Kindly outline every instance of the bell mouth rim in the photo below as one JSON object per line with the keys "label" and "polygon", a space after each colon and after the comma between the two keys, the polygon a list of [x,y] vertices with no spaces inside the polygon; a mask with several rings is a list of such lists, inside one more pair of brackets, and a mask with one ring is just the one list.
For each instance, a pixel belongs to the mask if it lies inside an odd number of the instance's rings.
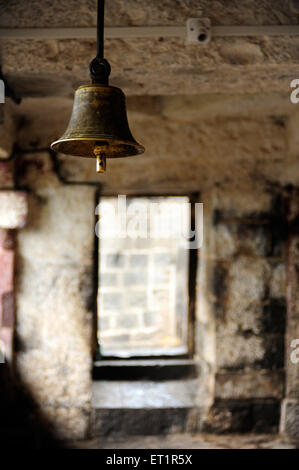
{"label": "bell mouth rim", "polygon": [[[105,136],[99,138],[67,138],[59,139],[51,143],[50,148],[56,152],[76,157],[91,158],[96,158],[96,155],[86,155],[70,153],[66,153],[58,149],[59,144],[63,143],[81,141],[94,141],[96,146],[96,142],[102,141],[103,142],[114,143],[115,146],[115,140]],[[122,158],[139,155],[144,153],[146,149],[142,145],[135,141],[134,142],[128,141],[124,141],[118,140],[116,145],[123,145],[130,148],[135,150],[135,152],[128,155],[116,155],[118,154],[107,156],[107,158]]]}

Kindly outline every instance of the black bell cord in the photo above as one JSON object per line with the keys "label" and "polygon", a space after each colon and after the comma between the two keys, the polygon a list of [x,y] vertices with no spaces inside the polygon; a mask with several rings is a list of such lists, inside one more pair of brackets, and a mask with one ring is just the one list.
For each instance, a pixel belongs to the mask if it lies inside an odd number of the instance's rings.
{"label": "black bell cord", "polygon": [[97,11],[97,54],[95,58],[91,62],[89,66],[89,74],[93,83],[95,84],[108,85],[108,81],[111,69],[110,65],[104,57],[104,14],[105,0],[98,0]]}

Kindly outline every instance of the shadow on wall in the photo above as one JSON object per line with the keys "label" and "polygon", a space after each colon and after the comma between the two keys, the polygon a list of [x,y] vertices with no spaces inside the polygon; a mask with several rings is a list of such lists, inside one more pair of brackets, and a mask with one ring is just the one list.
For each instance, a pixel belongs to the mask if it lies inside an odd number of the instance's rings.
{"label": "shadow on wall", "polygon": [[32,397],[30,393],[17,377],[14,377],[10,368],[7,364],[0,364],[0,443],[2,449],[20,449],[65,448],[65,444],[59,440],[51,429],[51,425],[45,418],[40,411],[37,404]]}

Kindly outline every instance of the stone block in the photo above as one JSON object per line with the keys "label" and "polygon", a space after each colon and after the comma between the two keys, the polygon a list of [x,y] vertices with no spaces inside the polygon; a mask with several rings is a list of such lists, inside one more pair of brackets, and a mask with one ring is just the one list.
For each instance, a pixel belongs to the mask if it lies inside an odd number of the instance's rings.
{"label": "stone block", "polygon": [[268,213],[271,211],[272,203],[272,195],[268,192],[260,185],[253,191],[251,191],[247,188],[240,190],[232,186],[228,191],[219,191],[217,199],[217,208],[221,213],[227,217],[235,217],[241,219],[245,217],[256,218],[262,213]]}
{"label": "stone block", "polygon": [[235,405],[224,403],[217,403],[211,407],[201,427],[201,431],[207,433],[213,433],[222,434],[236,432],[240,433],[249,431],[251,426],[250,417],[250,410],[249,406],[244,405],[240,404]]}
{"label": "stone block", "polygon": [[159,253],[154,256],[154,260],[155,264],[160,265],[158,266],[163,266],[171,264],[173,261],[173,257],[172,253]]}
{"label": "stone block", "polygon": [[263,399],[259,400],[217,400],[210,409],[201,427],[202,432],[222,434],[223,433],[247,433],[251,432],[264,433],[276,433],[278,428],[280,412],[279,407],[279,401],[272,399]]}
{"label": "stone block", "polygon": [[[60,351],[55,354],[55,350],[44,351],[41,348],[17,354],[17,366],[24,386],[28,388],[33,398],[39,406],[46,407],[76,408],[89,409],[91,397],[90,370],[91,363],[87,354],[82,354],[71,351],[68,358]],[[88,367],[84,368],[84,359]]]}
{"label": "stone block", "polygon": [[284,390],[284,372],[281,370],[274,371],[262,370],[252,370],[248,369],[237,372],[217,373],[216,376],[216,387],[215,392],[216,398],[227,399],[267,398],[274,398],[278,399],[282,398]]}
{"label": "stone block", "polygon": [[89,429],[89,421],[88,417],[90,414],[90,410],[85,408],[79,408],[73,407],[69,408],[56,406],[42,406],[41,411],[49,422],[53,432],[54,432],[57,437],[63,440],[70,440],[77,439],[81,440],[87,438]]}
{"label": "stone block", "polygon": [[127,348],[130,340],[130,334],[123,334],[119,333],[119,330],[115,330],[115,334],[113,336],[104,334],[107,332],[102,332],[102,346],[101,346],[105,354],[106,355],[107,355],[106,350],[110,350],[111,347],[115,353],[116,350],[117,353],[122,352],[124,351],[122,350]]}
{"label": "stone block", "polygon": [[238,227],[238,235],[239,249],[242,254],[249,256],[253,256],[262,257],[267,255],[267,250],[269,242],[270,233],[269,224],[262,225],[264,224],[259,225],[259,221],[263,216],[258,217],[257,215],[253,220],[253,224],[251,221],[243,223],[241,222]]}
{"label": "stone block", "polygon": [[147,327],[151,327],[160,324],[161,320],[161,316],[158,314],[154,312],[144,312],[143,317],[144,325]]}
{"label": "stone block", "polygon": [[223,336],[218,334],[216,338],[216,344],[217,348],[216,352],[217,358],[217,368],[239,369],[258,363],[265,357],[266,351],[263,337],[252,335],[248,337],[245,337],[238,334],[226,335]]}
{"label": "stone block", "polygon": [[[29,171],[30,178],[23,176],[20,180],[20,184],[25,182],[36,189],[28,197],[30,209],[26,228],[18,234],[18,246],[23,258],[30,260],[34,264],[38,264],[41,259],[45,262],[66,265],[90,266],[93,261],[94,231],[95,224],[94,219],[94,200],[95,188],[80,186],[63,186],[58,183],[56,176],[52,173],[50,163],[44,154],[35,154],[31,163],[34,167],[41,162],[44,166],[35,173],[34,170]],[[26,162],[30,162],[28,154]]]}
{"label": "stone block", "polygon": [[27,196],[25,192],[9,190],[0,190],[0,228],[10,229],[21,228],[25,226],[27,215],[28,209],[27,200]]}
{"label": "stone block", "polygon": [[100,296],[100,300],[102,296],[102,298],[103,306],[105,310],[119,311],[122,307],[122,294],[118,293],[104,293]]}
{"label": "stone block", "polygon": [[146,255],[141,254],[139,255],[132,255],[131,254],[129,264],[130,262],[130,267],[135,268],[143,268],[147,266],[148,260],[148,256]]}
{"label": "stone block", "polygon": [[244,256],[239,256],[230,266],[228,274],[229,278],[229,297],[228,310],[237,310],[242,316],[244,307],[246,308],[250,304],[262,302],[265,290],[265,283],[269,275],[269,267],[265,260],[263,259],[248,258]]}
{"label": "stone block", "polygon": [[264,61],[264,56],[262,51],[259,45],[250,43],[250,42],[242,40],[238,40],[235,44],[230,44],[230,46],[224,44],[224,46],[220,48],[220,53],[229,63],[243,65],[261,63]]}
{"label": "stone block", "polygon": [[123,408],[119,409],[108,409],[102,408],[95,411],[95,420],[92,432],[93,436],[114,436],[143,435],[161,435],[177,433],[194,431],[194,426],[195,422],[192,418],[195,411],[188,408],[156,408],[135,409],[135,410]]}
{"label": "stone block", "polygon": [[130,308],[139,308],[144,309],[146,306],[147,294],[145,290],[137,291],[131,290],[127,292],[127,306]]}
{"label": "stone block", "polygon": [[121,268],[124,266],[125,260],[125,256],[121,254],[108,254],[110,255],[106,255],[106,266],[109,268]]}
{"label": "stone block", "polygon": [[[250,221],[242,220],[242,218],[230,221],[229,217],[227,222],[218,223],[215,230],[215,254],[218,259],[228,260],[236,254],[240,254],[248,256],[265,256],[267,248],[269,234],[267,228],[256,225],[254,223],[250,224]],[[253,221],[258,220],[258,216],[256,215]],[[224,215],[223,214],[225,220],[225,213]]]}
{"label": "stone block", "polygon": [[168,284],[170,280],[170,272],[168,267],[164,267],[160,266],[159,269],[155,270],[153,278],[154,283],[157,284]]}
{"label": "stone block", "polygon": [[238,240],[236,235],[236,231],[234,227],[231,227],[225,224],[219,223],[215,229],[215,255],[217,259],[230,259],[238,250]]}
{"label": "stone block", "polygon": [[270,283],[270,296],[274,298],[281,298],[285,297],[286,293],[286,268],[284,263],[280,263],[275,266],[274,266],[271,274]]}
{"label": "stone block", "polygon": [[161,309],[169,308],[170,301],[170,291],[166,289],[157,289],[153,291],[153,307],[160,310]]}
{"label": "stone block", "polygon": [[141,285],[146,284],[147,280],[147,273],[145,272],[135,272],[133,271],[129,272],[129,271],[124,273],[124,281],[125,285],[129,286],[134,285]]}
{"label": "stone block", "polygon": [[138,316],[136,315],[131,314],[129,315],[122,315],[118,316],[117,321],[117,326],[121,328],[128,328],[126,329],[137,328],[138,326]]}
{"label": "stone block", "polygon": [[278,432],[280,416],[280,400],[268,400],[262,401],[258,401],[254,402],[252,406],[252,417],[253,424],[251,432],[256,433],[276,433]]}
{"label": "stone block", "polygon": [[[263,321],[264,313],[264,309],[263,305],[255,304],[254,303],[247,306],[248,307],[243,307],[243,311],[241,312],[237,310],[228,310],[224,319],[220,317],[217,323],[216,328],[219,335],[229,335],[233,334],[248,335],[252,334],[255,335],[262,335],[264,331]],[[219,311],[219,306],[217,310]]]}
{"label": "stone block", "polygon": [[269,267],[266,261],[260,258],[248,258],[244,256],[240,256],[228,266],[222,266],[221,270],[217,270],[214,283],[220,283],[219,286],[215,284],[214,290],[216,294],[220,293],[220,299],[216,299],[216,309],[218,320],[217,325],[217,329],[220,334],[244,333],[261,334],[263,331],[263,316],[264,312],[263,307],[265,293],[269,271]]}
{"label": "stone block", "polygon": [[101,272],[99,274],[99,286],[102,287],[109,287],[117,285],[119,281],[119,273]]}

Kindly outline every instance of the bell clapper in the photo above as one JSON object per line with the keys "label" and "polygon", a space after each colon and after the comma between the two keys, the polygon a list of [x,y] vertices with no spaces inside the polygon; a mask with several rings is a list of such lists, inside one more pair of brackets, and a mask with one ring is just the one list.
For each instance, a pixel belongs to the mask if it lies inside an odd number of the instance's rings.
{"label": "bell clapper", "polygon": [[97,173],[102,173],[106,171],[106,156],[105,152],[101,152],[96,158],[97,158],[96,169]]}
{"label": "bell clapper", "polygon": [[97,162],[96,163],[96,169],[97,173],[104,173],[106,170],[106,153],[107,152],[103,151],[103,147],[95,146],[94,151],[94,153],[96,157]]}

